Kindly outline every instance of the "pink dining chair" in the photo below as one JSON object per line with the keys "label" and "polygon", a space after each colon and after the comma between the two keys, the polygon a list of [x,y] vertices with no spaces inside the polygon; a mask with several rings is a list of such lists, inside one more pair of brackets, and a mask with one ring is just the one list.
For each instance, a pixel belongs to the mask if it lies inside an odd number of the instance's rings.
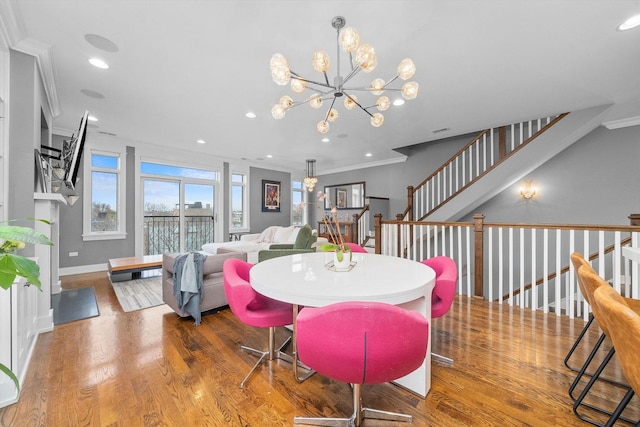
{"label": "pink dining chair", "polygon": [[275,345],[275,327],[285,326],[293,323],[293,305],[271,299],[256,292],[252,287],[249,281],[249,272],[254,265],[239,259],[232,258],[226,260],[223,265],[223,277],[225,294],[230,308],[233,313],[241,322],[254,327],[268,328],[269,332],[268,351],[262,351],[246,346],[241,346],[242,349],[260,356],[256,363],[240,384],[242,389],[246,382],[257,368],[266,360],[280,359],[292,363],[292,357],[282,351],[291,340],[291,336],[276,350]]}
{"label": "pink dining chair", "polygon": [[366,249],[365,249],[361,246],[355,243],[345,243],[351,250],[351,252],[356,253],[367,253]]}
{"label": "pink dining chair", "polygon": [[[431,318],[437,318],[442,316],[448,312],[454,300],[457,281],[457,267],[455,262],[452,258],[445,256],[436,256],[422,261],[422,263],[430,267],[434,270],[436,275],[434,288],[432,292],[431,313]],[[453,359],[438,354],[432,353],[432,357],[453,366]]]}
{"label": "pink dining chair", "polygon": [[322,418],[294,417],[294,424],[306,424],[336,426],[360,426],[363,418],[412,422],[411,415],[395,413],[362,407],[361,396],[361,385],[382,383],[392,381],[407,375],[419,367],[425,358],[429,335],[428,321],[419,313],[385,303],[375,302],[356,302],[348,301],[317,308],[306,307],[297,317],[296,326],[297,351],[300,361],[321,374],[339,381],[350,383],[353,389],[353,413],[350,418]]}

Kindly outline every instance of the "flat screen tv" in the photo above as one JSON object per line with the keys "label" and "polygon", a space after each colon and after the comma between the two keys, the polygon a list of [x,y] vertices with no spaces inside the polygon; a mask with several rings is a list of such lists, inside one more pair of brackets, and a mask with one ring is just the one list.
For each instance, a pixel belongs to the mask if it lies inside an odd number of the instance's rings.
{"label": "flat screen tv", "polygon": [[64,180],[67,187],[71,189],[75,189],[80,162],[86,138],[87,123],[89,112],[85,111],[81,119],[79,129],[77,135],[72,135],[71,139],[64,141],[63,150],[63,158],[65,171]]}

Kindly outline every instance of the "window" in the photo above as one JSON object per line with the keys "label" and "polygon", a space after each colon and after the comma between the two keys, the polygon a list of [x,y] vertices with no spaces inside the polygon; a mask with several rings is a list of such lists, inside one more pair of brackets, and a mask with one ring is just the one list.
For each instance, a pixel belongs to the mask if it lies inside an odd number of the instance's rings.
{"label": "window", "polygon": [[120,153],[91,150],[85,158],[85,170],[90,172],[85,174],[85,178],[88,182],[84,192],[84,211],[83,240],[122,239],[126,237],[126,233],[124,209],[124,162]]}
{"label": "window", "polygon": [[302,182],[298,181],[292,181],[292,225],[304,225],[306,216],[306,209],[307,205],[303,203],[304,199],[304,191]]}
{"label": "window", "polygon": [[239,173],[231,173],[231,189],[230,193],[231,215],[230,232],[248,229],[247,206],[247,193],[246,184],[247,178],[245,174]]}

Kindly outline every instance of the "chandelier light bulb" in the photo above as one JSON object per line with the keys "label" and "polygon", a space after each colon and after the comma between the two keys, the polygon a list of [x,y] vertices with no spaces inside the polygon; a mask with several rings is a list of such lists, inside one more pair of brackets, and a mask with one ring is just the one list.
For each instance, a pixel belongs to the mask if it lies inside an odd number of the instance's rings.
{"label": "chandelier light bulb", "polygon": [[339,39],[340,45],[345,52],[350,53],[354,52],[358,48],[360,40],[359,34],[357,30],[351,27],[346,27],[342,32]]}
{"label": "chandelier light bulb", "polygon": [[377,78],[372,81],[372,82],[370,87],[371,91],[374,95],[381,95],[384,91],[385,86],[385,82],[382,78]]}
{"label": "chandelier light bulb", "polygon": [[323,100],[319,94],[315,93],[310,96],[309,100],[309,104],[312,108],[317,109],[321,107],[323,103]]}
{"label": "chandelier light bulb", "polygon": [[313,54],[312,61],[312,65],[315,71],[321,73],[325,73],[328,71],[330,64],[329,57],[325,51],[318,51]]}
{"label": "chandelier light bulb", "polygon": [[287,95],[285,95],[280,98],[279,103],[281,105],[286,109],[290,108],[293,104],[294,103],[293,99],[289,96]]}
{"label": "chandelier light bulb", "polygon": [[383,124],[384,120],[384,116],[380,113],[375,113],[371,118],[371,125],[375,127],[379,127]]}
{"label": "chandelier light bulb", "polygon": [[412,81],[404,84],[401,91],[403,98],[407,100],[411,100],[416,98],[417,96],[419,86],[417,82]]}
{"label": "chandelier light bulb", "polygon": [[294,78],[292,78],[291,81],[290,85],[293,92],[297,93],[301,93],[305,90],[307,86],[306,84],[307,83],[302,80]]}
{"label": "chandelier light bulb", "polygon": [[357,97],[355,96],[349,95],[345,98],[344,103],[344,105],[347,110],[352,110],[357,106],[356,101],[357,103]]}
{"label": "chandelier light bulb", "polygon": [[382,96],[377,99],[376,104],[378,110],[381,111],[387,111],[390,106],[390,99],[386,96]]}
{"label": "chandelier light bulb", "polygon": [[272,78],[275,83],[279,85],[284,85],[288,84],[290,79],[291,75],[288,63],[286,59],[283,55],[279,54],[274,54],[271,59],[270,66],[271,64],[271,70]]}
{"label": "chandelier light bulb", "polygon": [[[372,45],[361,42],[359,33],[355,28],[347,27],[345,17],[335,15],[330,24],[337,32],[334,46],[337,50],[337,56],[333,59],[337,65],[337,73],[331,80],[328,75],[332,63],[326,50],[319,49],[312,53],[311,64],[316,72],[323,74],[322,78],[308,78],[292,71],[286,58],[280,53],[273,54],[270,61],[272,79],[279,85],[290,85],[290,96],[282,96],[277,104],[272,107],[272,116],[277,119],[282,119],[288,110],[296,106],[308,103],[311,108],[320,109],[325,101],[329,101],[329,109],[324,109],[325,113],[323,120],[317,123],[316,128],[319,133],[326,134],[329,130],[329,126],[339,118],[339,107],[337,101],[342,101],[346,110],[360,109],[369,116],[372,126],[379,127],[384,123],[384,116],[380,113],[390,109],[392,105],[401,105],[407,100],[416,99],[420,85],[414,81],[409,81],[415,75],[416,67],[412,59],[408,58],[402,59],[397,66],[396,75],[387,80],[375,77],[367,87],[366,78],[357,75],[360,70],[368,74],[377,68],[377,53]],[[346,59],[350,69],[341,74],[340,65],[343,58],[348,55]],[[394,95],[393,103],[389,98],[389,91],[400,91],[402,96]],[[358,91],[364,91],[365,95],[360,95],[362,100],[351,94]],[[359,77],[365,82],[351,83],[353,77]]]}
{"label": "chandelier light bulb", "polygon": [[376,54],[374,49],[371,45],[367,44],[363,44],[358,47],[356,51],[355,57],[355,61],[360,67],[364,72],[368,73],[376,69],[377,63],[377,59]]}
{"label": "chandelier light bulb", "polygon": [[410,58],[405,58],[399,63],[397,70],[397,74],[401,79],[406,80],[410,79],[415,74],[416,68],[413,62]]}
{"label": "chandelier light bulb", "polygon": [[322,134],[326,134],[328,132],[329,128],[329,124],[325,121],[320,121],[317,125],[317,131]]}
{"label": "chandelier light bulb", "polygon": [[281,104],[276,104],[272,107],[271,112],[272,116],[276,119],[280,119],[284,118],[286,112],[286,108]]}

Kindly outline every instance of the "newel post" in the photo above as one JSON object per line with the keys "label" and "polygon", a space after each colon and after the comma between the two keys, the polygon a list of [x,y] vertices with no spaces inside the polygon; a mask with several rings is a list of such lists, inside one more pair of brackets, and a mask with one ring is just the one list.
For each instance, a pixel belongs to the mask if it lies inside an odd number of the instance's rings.
{"label": "newel post", "polygon": [[375,247],[375,253],[377,254],[381,254],[381,242],[382,238],[381,233],[381,228],[382,214],[378,213],[374,215],[374,225]]}
{"label": "newel post", "polygon": [[479,297],[483,297],[483,264],[484,266],[483,257],[483,224],[484,214],[473,214],[474,228],[474,296]]}
{"label": "newel post", "polygon": [[407,194],[408,202],[407,200],[408,217],[407,221],[413,221],[413,199],[414,187],[412,186],[408,186],[407,188],[408,196]]}

